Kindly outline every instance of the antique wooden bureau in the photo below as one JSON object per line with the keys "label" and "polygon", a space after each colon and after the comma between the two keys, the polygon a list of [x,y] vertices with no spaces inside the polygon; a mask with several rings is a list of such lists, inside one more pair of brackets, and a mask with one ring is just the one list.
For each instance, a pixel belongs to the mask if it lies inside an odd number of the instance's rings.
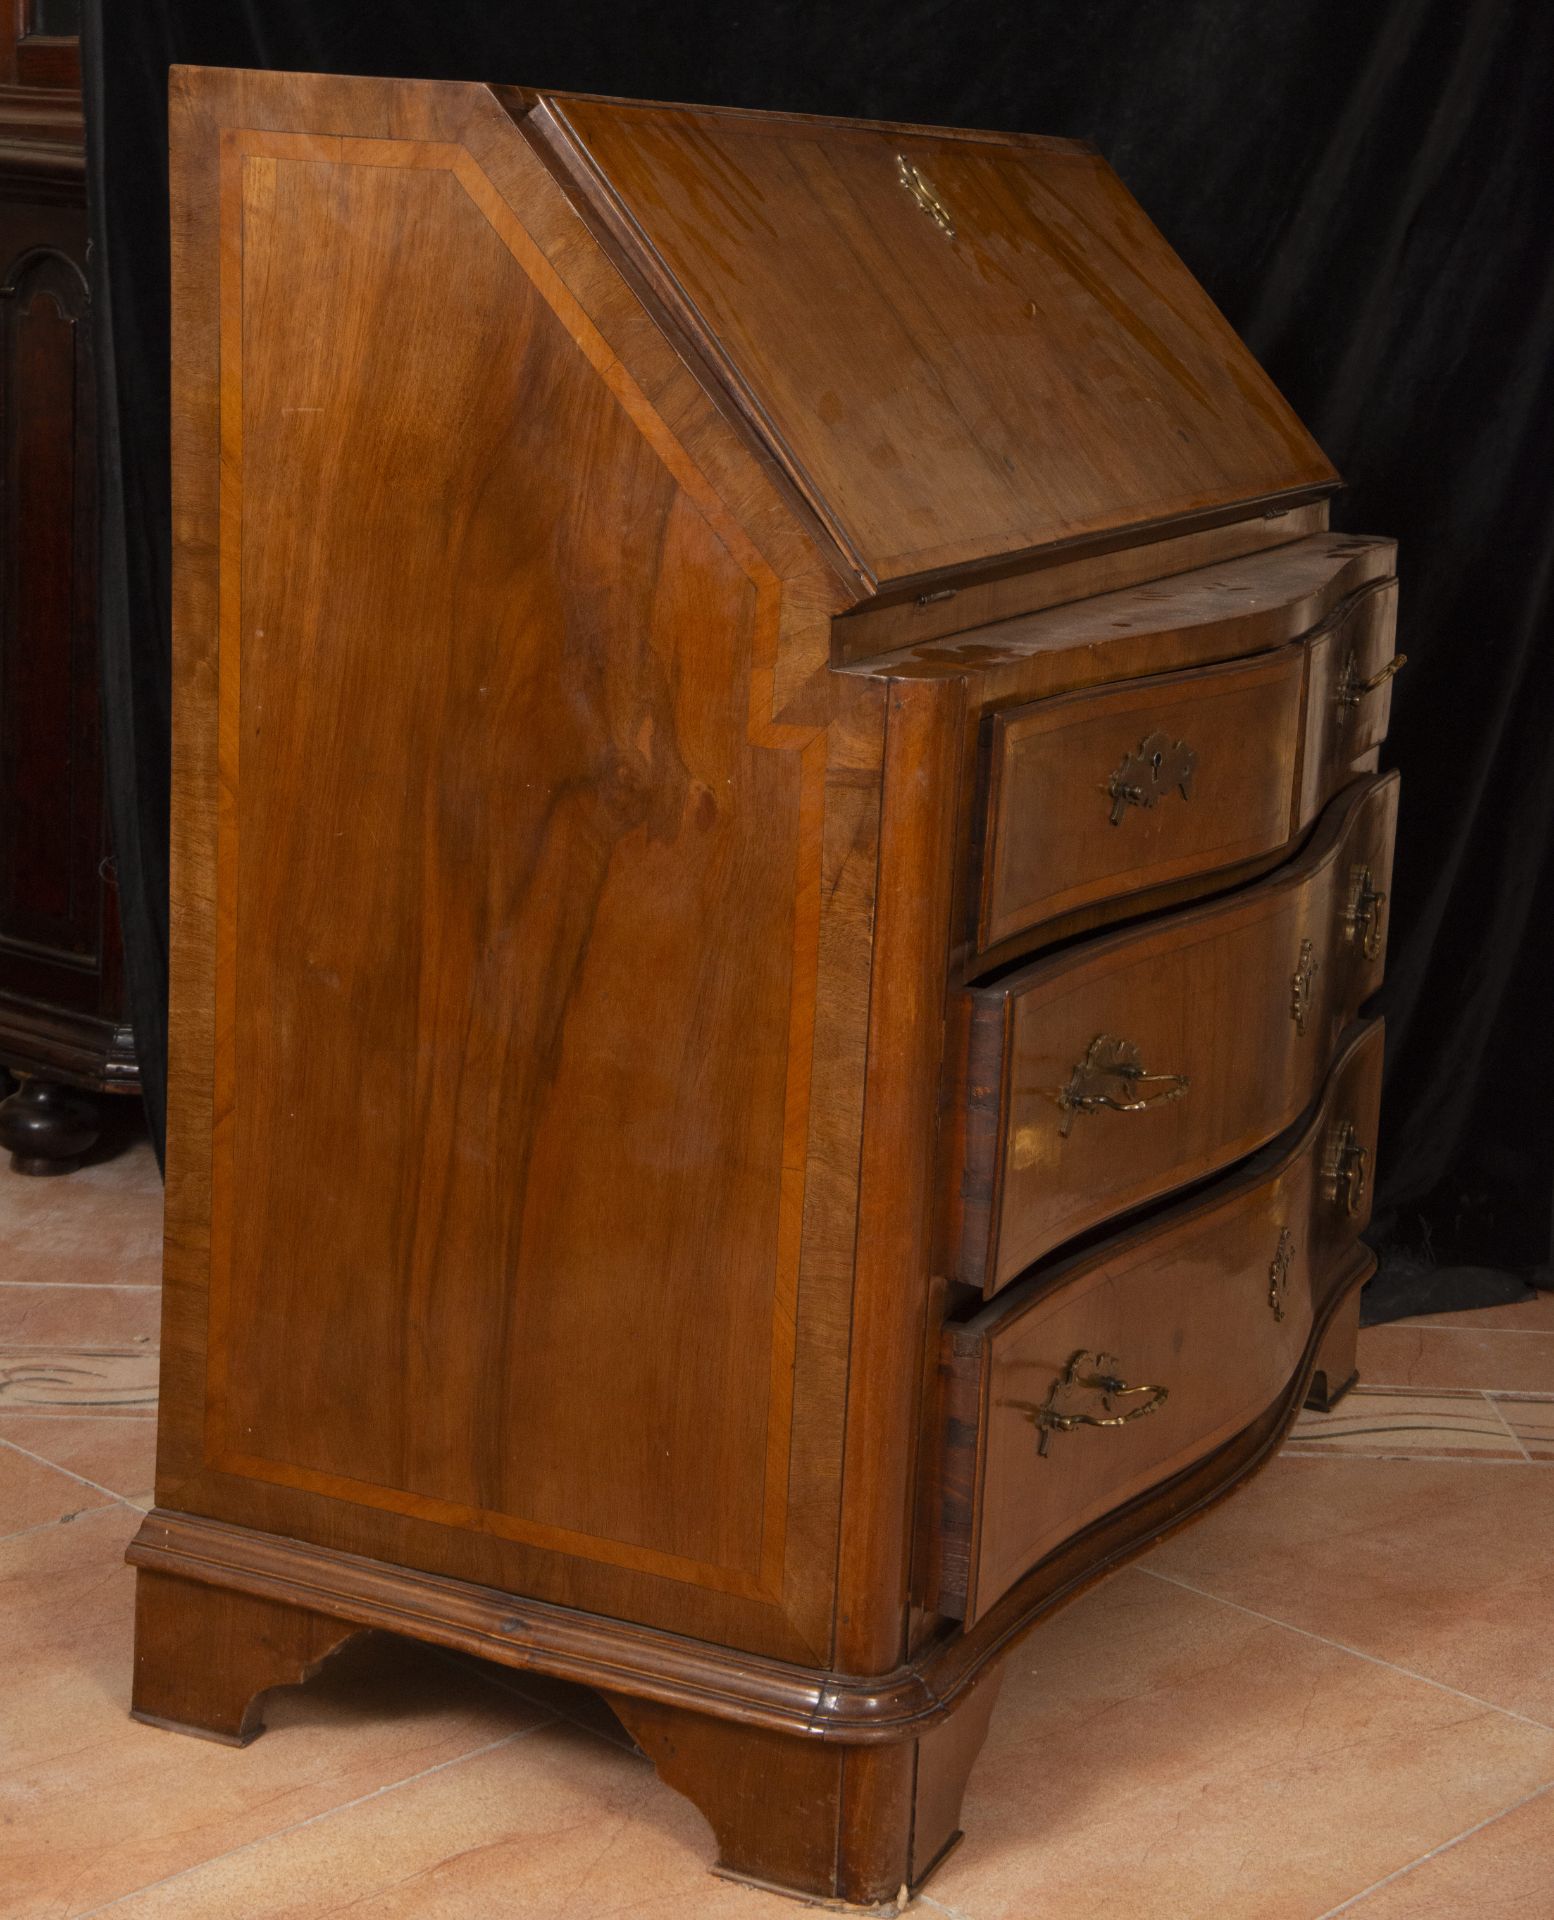
{"label": "antique wooden bureau", "polygon": [[1381,978],[1397,782],[1376,770],[1396,664],[1393,546],[1328,530],[1331,466],[1103,161],[1075,142],[547,95],[515,88],[182,70],[174,74],[176,709],[173,1040],[159,1504],[138,1534],[137,1714],[241,1743],[260,1731],[259,1701],[362,1628],[387,1629],[591,1685],[712,1825],[723,1870],[810,1895],[888,1905],[950,1845],[1005,1653],[1021,1629],[1252,1472],[1308,1396],[1325,1405],[1351,1379],[1382,1045],[1362,1008]]}

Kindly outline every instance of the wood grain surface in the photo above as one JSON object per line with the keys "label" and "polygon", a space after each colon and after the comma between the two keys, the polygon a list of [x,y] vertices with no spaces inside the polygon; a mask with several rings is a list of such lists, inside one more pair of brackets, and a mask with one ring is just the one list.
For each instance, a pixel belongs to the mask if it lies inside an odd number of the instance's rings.
{"label": "wood grain surface", "polygon": [[[1331,1161],[1338,1132],[1351,1124],[1373,1162],[1383,1033],[1374,1021],[1346,1043],[1317,1112],[1271,1166],[1248,1170],[1170,1219],[1011,1292],[968,1323],[946,1329],[943,1348],[945,1488],[939,1523],[952,1535],[938,1549],[938,1607],[975,1620],[1036,1561],[1091,1520],[1208,1452],[1255,1419],[1294,1371],[1331,1272],[1348,1257],[1369,1216],[1369,1185],[1352,1213],[1333,1183]],[[1081,1378],[1114,1376],[1133,1388],[1165,1389],[1157,1405],[1125,1425],[1052,1432],[1040,1451],[1039,1412],[1073,1357],[1085,1354]],[[1104,1400],[1096,1390],[1062,1389],[1053,1403],[1060,1410],[1104,1419],[1137,1409],[1145,1397]]]}
{"label": "wood grain surface", "polygon": [[[243,334],[228,341],[230,513],[264,532],[231,585],[222,667],[228,813],[220,879],[238,924],[217,984],[233,1119],[216,1162],[211,1447],[234,1469],[750,1589],[780,1578],[798,1218],[785,1235],[780,1167],[803,1149],[818,903],[794,913],[792,876],[818,869],[824,750],[774,751],[747,738],[748,680],[722,685],[696,642],[713,625],[736,658],[751,654],[768,577],[742,569],[449,170],[250,155],[241,165]],[[718,1385],[693,1408],[663,1371],[656,1340],[677,1315],[681,1353]],[[466,320],[434,358],[413,350],[458,280]],[[309,1179],[323,1141],[350,1142],[351,1182]],[[697,949],[676,937],[681,918],[740,930],[730,943]],[[274,1326],[307,1319],[314,1338],[303,1357],[276,1347]],[[540,392],[548,399],[544,432],[514,433]],[[291,326],[294,274],[308,286],[304,332]],[[357,236],[349,257],[333,245],[334,220]]]}
{"label": "wood grain surface", "polygon": [[[170,1118],[158,1507],[140,1531],[139,1710],[165,1723],[247,1738],[257,1697],[363,1626],[599,1686],[716,1833],[725,1870],[820,1898],[880,1902],[922,1879],[951,1842],[1003,1652],[1025,1626],[1259,1465],[1339,1338],[1336,1301],[1368,1268],[1351,1218],[1319,1248],[1312,1152],[1285,1139],[1181,1213],[1142,1215],[1287,1128],[1328,1072],[1339,1028],[1380,978],[1384,912],[1355,919],[1358,866],[1385,893],[1396,780],[1369,779],[1386,723],[1395,593],[1391,544],[1326,531],[1332,470],[1109,172],[1074,143],[605,102],[481,85],[179,69],[173,76],[175,720]],[[981,1403],[945,1426],[944,1339],[957,1394],[1004,1363],[1040,1373],[1067,1338],[1178,1366],[1174,1405],[1103,1456],[1066,1433],[1067,1493],[974,1467]],[[1053,1099],[1104,1025],[1192,1084],[1168,1109],[1076,1112],[1058,1150]],[[1088,830],[1120,754],[1177,722],[1201,744],[1196,799]],[[1284,1202],[1296,1249],[1271,1317],[1261,1233]],[[1239,1318],[1256,1239],[1270,1333]],[[1086,1231],[1105,1284],[1047,1258]],[[1009,1280],[1046,1261],[979,1323],[972,1289]],[[995,896],[977,948],[983,870]]]}
{"label": "wood grain surface", "polygon": [[[1076,602],[863,659],[847,671],[878,679],[925,679],[963,689],[966,716],[956,805],[967,826],[958,839],[950,976],[963,983],[1078,933],[1255,879],[1275,865],[1340,787],[1374,767],[1389,715],[1397,598],[1393,542],[1322,531],[1299,540]],[[1139,838],[1137,818],[1111,829],[1108,779],[1140,739],[1106,741],[1106,767],[1072,770],[1067,788],[1043,755],[1032,760],[1039,794],[1002,793],[994,747],[1005,727],[1043,729],[1043,716],[1083,718],[1085,691],[1123,702],[1171,676],[1215,666],[1256,675],[1267,653],[1298,643],[1305,653],[1305,680],[1293,729],[1266,734],[1260,756],[1251,743],[1232,742],[1232,758],[1269,815],[1262,853],[1234,858],[1248,843],[1233,801],[1160,808],[1143,834],[1174,852],[1171,828],[1227,848],[1224,866],[1212,858],[1163,860],[1168,879],[1121,857]],[[1047,829],[1043,797],[1082,819],[1086,795],[1103,806],[1102,871],[1121,876],[1117,885],[1085,883],[1082,851]],[[1030,917],[1006,912],[1002,938],[987,925],[1002,829],[1030,842],[1017,885],[1030,897]],[[1275,831],[1267,787],[1285,769],[1293,775],[1283,831]],[[1080,904],[1053,910],[1049,896],[1073,893]]]}
{"label": "wood grain surface", "polygon": [[1106,164],[1084,143],[991,134],[806,122],[793,117],[546,96],[660,263],[662,278],[693,314],[806,493],[871,579],[885,581],[1334,481],[1331,465]]}
{"label": "wood grain surface", "polygon": [[[663,337],[633,333],[624,292],[538,159],[485,89],[306,82],[229,74],[184,83],[179,168],[179,676],[175,1090],[169,1202],[168,1379],[161,1482],[174,1504],[794,1653],[829,1645],[884,706],[880,688],[839,682],[817,721],[779,717],[782,662],[823,656],[837,585],[707,401],[678,388]],[[685,925],[725,929],[719,942],[686,941]],[[628,370],[602,329],[641,350]],[[296,131],[321,112],[344,134]]]}
{"label": "wood grain surface", "polygon": [[[982,856],[976,944],[984,956],[1036,927],[1102,901],[1125,905],[1129,898],[1195,874],[1208,875],[1279,850],[1296,839],[1385,736],[1394,661],[1396,582],[1379,580],[1360,587],[1300,643],[1266,655],[1173,675],[1150,676],[1016,707],[998,707],[984,718]],[[1150,787],[1143,750],[1146,740],[1169,755],[1185,750],[1191,767],[1184,786],[1169,778]],[[1172,614],[1191,596],[1183,583]],[[1113,631],[1129,622],[1113,613]]]}
{"label": "wood grain surface", "polygon": [[[836,620],[838,659],[864,672],[911,678],[974,672],[988,704],[995,707],[1091,684],[1240,657],[1304,638],[1341,617],[1352,598],[1393,578],[1395,542],[1306,526],[1316,509],[1262,522],[1261,538],[1248,523],[1124,550],[1089,562],[1077,589],[1027,608],[982,613],[966,604],[972,588],[905,609],[867,603]],[[863,645],[854,635],[877,637],[887,621],[900,636],[895,644]],[[1147,572],[1111,577],[1119,566],[1147,564]]]}
{"label": "wood grain surface", "polygon": [[[1391,775],[1347,789],[1301,856],[1255,886],[1074,948],[954,996],[940,1271],[991,1294],[1065,1240],[1103,1220],[1229,1164],[1289,1125],[1317,1092],[1335,1040],[1382,978],[1386,907],[1362,930],[1349,918],[1362,870],[1377,893],[1389,890],[1398,776]],[[1093,1083],[1098,1099],[1149,1102],[1137,1111],[1064,1105],[1067,1090],[1085,1085],[1084,1062],[1102,1037],[1131,1046],[1148,1081]]]}
{"label": "wood grain surface", "polygon": [[1291,798],[1297,772],[1305,662],[1303,649],[1292,646],[1254,660],[1141,680],[997,712],[987,720],[986,826],[978,942],[982,951],[1095,900],[1118,898],[1195,873],[1212,872],[1278,849],[1291,837]]}

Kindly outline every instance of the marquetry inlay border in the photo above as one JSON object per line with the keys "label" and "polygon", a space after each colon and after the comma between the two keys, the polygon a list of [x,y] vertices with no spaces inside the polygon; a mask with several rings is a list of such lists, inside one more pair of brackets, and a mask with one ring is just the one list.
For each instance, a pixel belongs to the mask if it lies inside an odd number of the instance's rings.
{"label": "marquetry inlay border", "polygon": [[[205,1463],[216,1469],[755,1599],[780,1601],[784,1583],[794,1386],[794,1356],[820,943],[827,730],[772,721],[773,670],[781,636],[784,584],[584,310],[507,200],[468,151],[456,144],[230,128],[220,135],[220,543],[215,998],[208,1374],[204,1436]],[[750,675],[748,738],[759,749],[799,755],[794,932],[774,1285],[759,1563],[755,1568],[709,1564],[642,1546],[319,1471],[253,1454],[233,1445],[228,1421],[228,1340],[233,1264],[236,962],[241,904],[237,896],[239,755],[242,653],[243,371],[243,220],[245,167],[253,160],[434,170],[456,179],[756,593],[757,648]]]}

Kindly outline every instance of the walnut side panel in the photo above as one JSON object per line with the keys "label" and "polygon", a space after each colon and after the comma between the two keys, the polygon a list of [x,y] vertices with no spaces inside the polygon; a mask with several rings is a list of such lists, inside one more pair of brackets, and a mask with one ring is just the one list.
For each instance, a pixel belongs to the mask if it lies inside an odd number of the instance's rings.
{"label": "walnut side panel", "polygon": [[170,1507],[798,1657],[824,1644],[830,1625],[870,955],[883,715],[880,690],[855,681],[811,682],[803,722],[774,715],[776,664],[823,656],[835,585],[780,522],[727,430],[653,358],[651,329],[609,308],[672,425],[570,289],[629,300],[543,167],[485,89],[211,74],[176,85],[178,610],[174,1046],[161,1497]]}

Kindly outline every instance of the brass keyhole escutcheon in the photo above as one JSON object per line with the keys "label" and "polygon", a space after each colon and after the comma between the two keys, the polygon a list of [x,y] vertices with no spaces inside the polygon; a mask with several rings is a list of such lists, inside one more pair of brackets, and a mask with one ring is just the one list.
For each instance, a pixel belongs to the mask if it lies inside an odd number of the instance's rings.
{"label": "brass keyhole escutcheon", "polygon": [[901,152],[896,157],[899,183],[909,192],[920,208],[948,238],[955,239],[956,229],[949,210],[921,170]]}
{"label": "brass keyhole escutcheon", "polygon": [[1183,740],[1172,741],[1166,733],[1157,731],[1145,737],[1122,761],[1103,786],[1113,801],[1110,820],[1113,827],[1121,824],[1129,805],[1152,809],[1169,790],[1176,789],[1184,800],[1190,800],[1197,761],[1196,751]]}
{"label": "brass keyhole escutcheon", "polygon": [[1311,939],[1302,939],[1298,959],[1291,980],[1290,1014],[1295,1023],[1299,1035],[1305,1035],[1307,1019],[1312,1000],[1314,976],[1320,969]]}
{"label": "brass keyhole escutcheon", "polygon": [[1285,1317],[1290,1275],[1295,1253],[1295,1242],[1288,1228],[1282,1228],[1275,1253],[1269,1265],[1268,1303],[1276,1322],[1282,1321]]}

